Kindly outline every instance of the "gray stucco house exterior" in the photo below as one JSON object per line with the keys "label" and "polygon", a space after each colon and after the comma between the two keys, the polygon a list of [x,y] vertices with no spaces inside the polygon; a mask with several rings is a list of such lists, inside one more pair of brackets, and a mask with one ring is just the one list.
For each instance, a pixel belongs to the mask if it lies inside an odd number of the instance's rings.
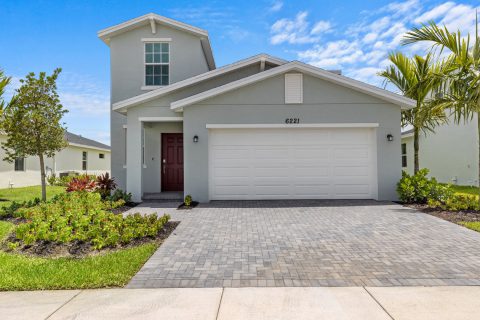
{"label": "gray stucco house exterior", "polygon": [[134,200],[140,201],[145,194],[173,192],[182,192],[201,202],[224,199],[367,199],[396,200],[395,186],[401,176],[401,109],[414,107],[414,101],[382,89],[297,61],[288,61],[265,54],[260,54],[216,69],[207,31],[155,14],[148,14],[100,31],[98,35],[110,48],[111,74],[111,120],[112,174],[121,187],[132,193]]}

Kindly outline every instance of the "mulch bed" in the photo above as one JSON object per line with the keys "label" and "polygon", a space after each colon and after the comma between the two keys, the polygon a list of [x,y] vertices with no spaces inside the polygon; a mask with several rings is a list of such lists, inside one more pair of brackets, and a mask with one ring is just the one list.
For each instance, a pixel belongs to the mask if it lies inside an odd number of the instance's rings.
{"label": "mulch bed", "polygon": [[[159,245],[173,232],[180,222],[176,221],[170,221],[165,224],[163,228],[155,238],[147,237],[136,239],[127,245],[115,247],[116,248],[106,248],[99,250],[93,250],[90,244],[85,242],[77,241],[70,243],[62,244],[46,241],[42,241],[38,242],[33,245],[21,248],[15,252],[30,256],[49,258],[65,257],[78,258],[83,258],[87,256],[92,256],[112,252],[121,249],[129,248],[148,243],[155,243]],[[12,242],[16,239],[13,234],[10,234],[2,246],[2,250],[7,250],[5,243],[8,242]]]}
{"label": "mulch bed", "polygon": [[423,212],[451,222],[459,224],[461,222],[473,222],[480,221],[480,211],[460,211],[456,212],[443,210],[439,208],[431,208],[426,205],[416,204],[405,204],[405,206],[416,209]]}
{"label": "mulch bed", "polygon": [[127,203],[123,206],[116,208],[115,208],[111,210],[110,211],[115,214],[119,214],[123,213],[140,204],[141,203],[130,202],[128,203]]}
{"label": "mulch bed", "polygon": [[185,203],[183,203],[176,209],[179,210],[189,210],[195,208],[197,205],[198,207],[199,202],[193,201],[192,201],[190,206],[186,206]]}

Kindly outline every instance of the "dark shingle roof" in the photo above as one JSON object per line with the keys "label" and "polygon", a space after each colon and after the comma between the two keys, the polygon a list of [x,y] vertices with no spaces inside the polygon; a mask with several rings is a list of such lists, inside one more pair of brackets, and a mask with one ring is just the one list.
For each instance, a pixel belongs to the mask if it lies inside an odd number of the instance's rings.
{"label": "dark shingle roof", "polygon": [[70,143],[82,145],[92,147],[110,150],[110,146],[101,143],[94,140],[89,139],[66,131],[65,135],[65,139]]}

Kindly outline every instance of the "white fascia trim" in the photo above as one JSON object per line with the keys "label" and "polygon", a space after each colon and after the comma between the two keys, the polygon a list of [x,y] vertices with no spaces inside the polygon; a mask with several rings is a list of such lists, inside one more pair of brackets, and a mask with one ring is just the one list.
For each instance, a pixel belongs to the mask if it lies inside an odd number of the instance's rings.
{"label": "white fascia trim", "polygon": [[150,23],[151,19],[158,23],[167,25],[172,27],[178,29],[189,32],[201,37],[208,37],[208,33],[207,31],[175,20],[152,13],[148,13],[148,14],[132,19],[114,26],[103,29],[97,32],[97,36],[103,40],[107,45],[111,36],[133,28],[137,25],[143,23]]}
{"label": "white fascia trim", "polygon": [[308,124],[206,124],[206,129],[258,129],[281,128],[375,128],[379,127],[379,123],[312,123]]}
{"label": "white fascia trim", "polygon": [[83,148],[90,149],[99,150],[109,152],[111,152],[111,150],[109,149],[97,147],[86,145],[81,144],[73,143],[68,142],[68,145],[71,146]]}
{"label": "white fascia trim", "polygon": [[150,91],[160,89],[165,87],[167,86],[141,86],[141,90],[144,91]]}
{"label": "white fascia trim", "polygon": [[181,122],[183,121],[183,117],[139,117],[138,120],[142,122]]}
{"label": "white fascia trim", "polygon": [[274,64],[281,65],[287,63],[287,61],[264,54],[260,54],[225,66],[178,82],[172,84],[122,101],[113,104],[112,110],[121,112],[125,112],[130,107],[153,100],[159,97],[179,89],[193,85],[197,83],[235,70],[261,61],[262,57],[266,61]]}
{"label": "white fascia trim", "polygon": [[229,83],[224,85],[171,103],[171,109],[178,111],[183,110],[183,107],[193,104],[224,93],[274,76],[283,73],[294,70],[297,71],[302,71],[313,76],[347,87],[378,98],[400,106],[403,109],[409,109],[415,107],[416,103],[414,100],[405,97],[383,89],[346,77],[332,73],[298,61],[294,61],[278,67]]}
{"label": "white fascia trim", "polygon": [[409,133],[407,134],[403,134],[401,135],[401,139],[405,138],[409,138],[414,136],[414,134],[413,133]]}
{"label": "white fascia trim", "polygon": [[171,42],[172,40],[172,38],[142,38],[141,41],[144,42]]}

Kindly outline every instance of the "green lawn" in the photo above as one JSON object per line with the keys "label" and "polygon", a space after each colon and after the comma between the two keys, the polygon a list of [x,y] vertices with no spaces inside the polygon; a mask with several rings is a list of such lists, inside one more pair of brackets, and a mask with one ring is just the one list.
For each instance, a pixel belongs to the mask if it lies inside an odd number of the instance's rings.
{"label": "green lawn", "polygon": [[[149,258],[157,248],[156,244],[151,243],[96,256],[81,259],[69,258],[59,258],[51,259],[31,257],[0,251],[0,290],[29,290],[95,288],[124,286]],[[13,224],[0,220],[0,241],[14,228]]]}
{"label": "green lawn", "polygon": [[[41,199],[41,186],[32,186],[30,187],[26,187],[7,189],[0,189],[0,207],[4,206],[8,206],[13,201],[25,201],[32,200],[37,197]],[[47,198],[50,198],[65,191],[65,187],[59,186],[47,186]]]}

